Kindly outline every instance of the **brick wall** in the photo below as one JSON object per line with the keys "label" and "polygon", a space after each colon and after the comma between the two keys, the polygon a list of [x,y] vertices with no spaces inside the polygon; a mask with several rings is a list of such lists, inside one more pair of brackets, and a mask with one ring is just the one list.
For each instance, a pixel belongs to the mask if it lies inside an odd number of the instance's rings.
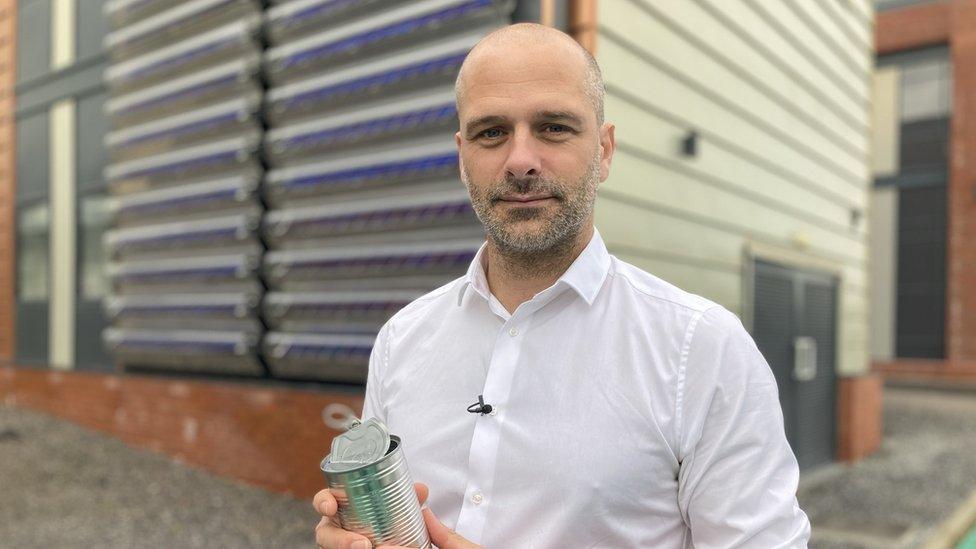
{"label": "brick wall", "polygon": [[[894,53],[940,44],[949,44],[953,70],[953,100],[950,136],[947,226],[946,337],[946,360],[921,364],[913,360],[908,368],[924,375],[923,365],[934,377],[944,377],[944,372],[955,372],[964,376],[976,371],[976,0],[947,0],[878,13],[876,27],[876,41],[878,54]],[[876,370],[902,376],[906,367],[882,363],[875,366]]]}
{"label": "brick wall", "polygon": [[0,363],[11,361],[14,353],[15,277],[15,141],[14,110],[15,101],[16,21],[16,0],[1,0],[0,5]]}
{"label": "brick wall", "polygon": [[854,461],[864,458],[880,448],[882,436],[882,399],[883,385],[881,375],[871,374],[863,376],[839,378],[838,382],[837,405],[838,424],[837,459],[843,461]]}
{"label": "brick wall", "polygon": [[220,475],[236,478],[272,490],[309,498],[324,485],[318,464],[329,451],[332,437],[339,432],[327,426],[322,418],[325,407],[335,403],[346,405],[359,415],[363,400],[357,388],[327,392],[268,387],[258,384],[238,382],[191,381],[130,375],[117,375],[6,368],[0,368],[0,403],[42,411],[115,436],[132,445],[173,456],[182,461]]}

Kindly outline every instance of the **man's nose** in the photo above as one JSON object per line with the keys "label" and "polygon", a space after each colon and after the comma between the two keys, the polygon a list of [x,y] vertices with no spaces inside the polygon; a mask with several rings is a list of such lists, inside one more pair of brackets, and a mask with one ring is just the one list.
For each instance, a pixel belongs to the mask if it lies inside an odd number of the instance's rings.
{"label": "man's nose", "polygon": [[505,168],[508,175],[517,178],[540,175],[541,167],[541,163],[540,152],[537,147],[537,144],[528,131],[516,131],[510,141],[510,146],[508,158],[507,157]]}

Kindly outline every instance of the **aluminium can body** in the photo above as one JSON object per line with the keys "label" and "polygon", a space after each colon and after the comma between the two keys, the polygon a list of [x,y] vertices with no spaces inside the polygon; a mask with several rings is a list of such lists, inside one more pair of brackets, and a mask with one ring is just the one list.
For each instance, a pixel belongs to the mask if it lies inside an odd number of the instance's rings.
{"label": "aluminium can body", "polygon": [[409,470],[403,455],[399,438],[391,435],[389,451],[378,461],[342,471],[330,466],[331,454],[324,459],[321,465],[328,486],[338,501],[338,519],[344,529],[366,536],[376,546],[387,544],[424,549],[432,548]]}

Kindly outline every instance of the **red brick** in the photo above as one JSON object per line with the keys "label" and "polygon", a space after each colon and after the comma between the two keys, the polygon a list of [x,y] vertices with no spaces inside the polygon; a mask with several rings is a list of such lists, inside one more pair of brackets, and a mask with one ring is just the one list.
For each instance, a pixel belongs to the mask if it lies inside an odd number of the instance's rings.
{"label": "red brick", "polygon": [[838,383],[837,404],[838,427],[837,436],[837,459],[843,461],[857,461],[869,455],[880,448],[882,435],[882,377],[876,373],[862,376],[840,378]]}

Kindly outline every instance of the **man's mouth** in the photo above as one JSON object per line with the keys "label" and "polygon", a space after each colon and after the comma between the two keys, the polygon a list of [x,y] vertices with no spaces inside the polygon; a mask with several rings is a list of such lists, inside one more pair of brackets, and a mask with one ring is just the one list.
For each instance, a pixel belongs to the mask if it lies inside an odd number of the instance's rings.
{"label": "man's mouth", "polygon": [[517,205],[528,206],[545,203],[546,201],[555,199],[555,197],[551,195],[504,195],[498,199],[498,201]]}

